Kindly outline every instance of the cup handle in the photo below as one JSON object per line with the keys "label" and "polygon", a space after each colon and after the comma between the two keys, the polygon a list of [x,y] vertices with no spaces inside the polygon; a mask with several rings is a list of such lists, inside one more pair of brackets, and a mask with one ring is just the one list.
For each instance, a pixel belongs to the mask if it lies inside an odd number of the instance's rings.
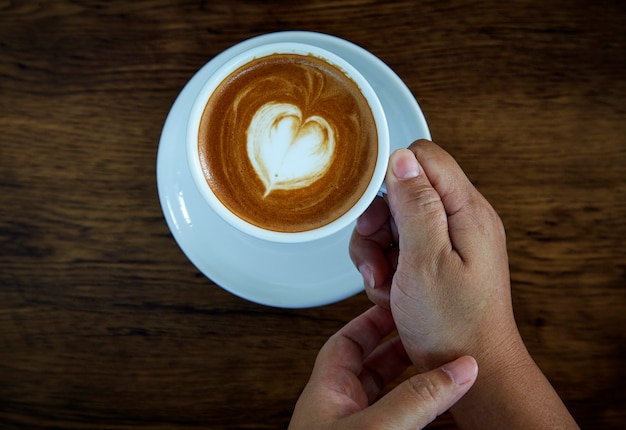
{"label": "cup handle", "polygon": [[384,198],[387,194],[386,184],[384,181],[380,188],[377,194],[377,196],[382,197]]}

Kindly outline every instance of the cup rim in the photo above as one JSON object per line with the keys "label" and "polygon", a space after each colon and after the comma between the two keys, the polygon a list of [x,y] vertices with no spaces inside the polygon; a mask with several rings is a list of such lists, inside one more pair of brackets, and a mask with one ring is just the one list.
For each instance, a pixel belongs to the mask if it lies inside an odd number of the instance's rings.
{"label": "cup rim", "polygon": [[[296,42],[275,42],[252,48],[240,53],[225,61],[207,80],[198,93],[192,105],[187,125],[186,148],[188,163],[194,183],[209,206],[225,221],[237,229],[254,237],[273,242],[291,243],[308,242],[327,237],[345,228],[364,212],[377,195],[384,181],[386,173],[390,146],[388,124],[383,108],[378,96],[372,86],[358,70],[347,61],[335,53],[311,44]],[[240,67],[256,59],[275,54],[289,54],[312,55],[323,59],[341,70],[356,83],[368,103],[373,114],[377,130],[378,151],[374,171],[368,186],[356,203],[347,211],[339,217],[326,225],[310,230],[294,232],[284,232],[265,229],[241,219],[227,208],[215,194],[206,180],[200,162],[198,142],[198,130],[205,107],[211,95],[223,80]]]}

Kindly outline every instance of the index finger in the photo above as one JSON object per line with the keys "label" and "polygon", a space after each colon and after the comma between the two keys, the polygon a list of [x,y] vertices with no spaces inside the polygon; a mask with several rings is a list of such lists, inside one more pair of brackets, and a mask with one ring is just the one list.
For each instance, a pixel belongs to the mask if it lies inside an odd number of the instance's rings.
{"label": "index finger", "polygon": [[343,372],[347,371],[357,376],[362,372],[364,359],[369,356],[385,337],[396,328],[390,311],[378,306],[374,306],[351,321],[329,339],[319,352],[313,372],[315,374],[322,372],[328,377],[333,378],[337,377],[337,372]]}
{"label": "index finger", "polygon": [[368,297],[376,304],[389,308],[389,290],[383,288],[388,282],[388,278],[392,269],[389,265],[387,252],[393,240],[393,233],[391,228],[389,208],[383,198],[376,198],[369,208],[359,219],[351,237],[349,247],[349,254],[352,261],[363,277]]}

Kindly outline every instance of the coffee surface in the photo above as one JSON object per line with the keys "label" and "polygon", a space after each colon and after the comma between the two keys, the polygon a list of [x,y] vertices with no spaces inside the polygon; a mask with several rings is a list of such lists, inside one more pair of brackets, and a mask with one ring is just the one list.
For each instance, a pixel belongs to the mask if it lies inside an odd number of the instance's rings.
{"label": "coffee surface", "polygon": [[235,71],[220,84],[206,105],[199,127],[199,155],[206,180],[219,200],[240,218],[265,229],[284,232],[299,232],[321,227],[340,217],[356,203],[367,187],[374,171],[377,155],[377,129],[371,109],[355,82],[336,67],[313,55],[274,54],[254,60]]}

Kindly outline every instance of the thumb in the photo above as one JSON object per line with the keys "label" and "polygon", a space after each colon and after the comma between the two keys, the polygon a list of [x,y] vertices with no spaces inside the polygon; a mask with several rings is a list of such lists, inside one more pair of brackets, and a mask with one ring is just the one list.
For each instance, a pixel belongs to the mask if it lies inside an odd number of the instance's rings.
{"label": "thumb", "polygon": [[358,423],[385,423],[383,428],[406,429],[423,428],[452,406],[471,388],[477,377],[478,367],[474,358],[470,356],[463,356],[438,368],[422,374],[416,375],[405,381],[363,412],[352,416],[357,420],[352,428],[363,428],[367,426],[359,427]]}
{"label": "thumb", "polygon": [[400,149],[391,154],[386,180],[389,208],[398,230],[401,252],[406,252],[417,257],[426,252],[431,256],[437,255],[438,251],[442,251],[450,248],[450,242],[446,212],[440,196],[429,180],[413,152],[408,149]]}

